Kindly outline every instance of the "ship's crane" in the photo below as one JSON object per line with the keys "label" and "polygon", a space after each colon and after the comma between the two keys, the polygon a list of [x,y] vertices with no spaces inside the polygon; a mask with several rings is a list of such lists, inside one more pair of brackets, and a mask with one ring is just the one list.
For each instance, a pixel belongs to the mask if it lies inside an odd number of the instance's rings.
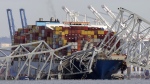
{"label": "ship's crane", "polygon": [[70,11],[67,7],[63,6],[62,8],[67,14],[67,22],[68,20],[68,14],[70,16],[71,20],[75,22],[79,21],[77,17],[80,15],[76,12],[74,12],[74,13]]}
{"label": "ship's crane", "polygon": [[100,13],[99,14],[97,10],[95,10],[95,8],[93,6],[89,5],[88,7],[95,16],[97,17],[101,24],[106,25],[109,29],[111,27],[106,20],[102,17]]}
{"label": "ship's crane", "polygon": [[25,10],[24,9],[20,9],[20,15],[22,26],[22,28],[26,28],[27,24],[27,18],[26,20]]}
{"label": "ship's crane", "polygon": [[109,16],[114,19],[116,18],[115,14],[109,9],[107,9],[109,8],[104,5],[100,6],[102,7],[104,11],[106,11]]}
{"label": "ship's crane", "polygon": [[[67,21],[69,21],[69,20],[76,22],[80,20],[77,18],[78,16],[85,17],[84,20],[86,23],[88,17],[88,19],[91,19],[95,21],[97,19],[86,15],[86,14],[84,15],[77,12],[73,12],[69,10],[67,7],[63,6],[62,9],[67,13]],[[68,17],[68,16],[70,16]],[[70,19],[68,20],[68,19]]]}
{"label": "ship's crane", "polygon": [[15,28],[14,21],[12,13],[12,10],[11,9],[7,9],[7,14],[9,26],[10,33],[11,41],[13,40],[13,36],[15,33]]}

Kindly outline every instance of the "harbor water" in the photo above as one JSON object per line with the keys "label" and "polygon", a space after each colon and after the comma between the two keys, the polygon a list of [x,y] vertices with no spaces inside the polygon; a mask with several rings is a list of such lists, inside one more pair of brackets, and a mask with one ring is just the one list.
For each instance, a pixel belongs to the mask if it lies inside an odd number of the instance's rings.
{"label": "harbor water", "polygon": [[22,80],[18,81],[1,81],[0,84],[149,84],[150,80],[145,80],[134,79],[130,80],[44,80],[34,81],[36,80],[30,81],[26,80],[20,81]]}

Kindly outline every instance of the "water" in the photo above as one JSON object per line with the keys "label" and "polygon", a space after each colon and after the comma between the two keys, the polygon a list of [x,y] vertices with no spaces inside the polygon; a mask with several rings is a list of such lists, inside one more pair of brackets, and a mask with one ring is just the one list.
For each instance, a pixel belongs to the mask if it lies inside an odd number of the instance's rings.
{"label": "water", "polygon": [[0,84],[149,84],[150,82],[150,80],[144,80],[134,79],[132,80],[39,80],[37,81],[33,80],[31,81],[27,80],[13,81],[0,81]]}

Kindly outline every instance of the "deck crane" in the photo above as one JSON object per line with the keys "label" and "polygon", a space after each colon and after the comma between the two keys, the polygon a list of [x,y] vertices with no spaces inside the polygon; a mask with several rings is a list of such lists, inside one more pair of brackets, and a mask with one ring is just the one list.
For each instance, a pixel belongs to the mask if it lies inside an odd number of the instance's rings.
{"label": "deck crane", "polygon": [[104,11],[106,11],[109,16],[114,19],[116,18],[115,14],[109,9],[107,9],[109,8],[104,5],[100,6],[102,7]]}
{"label": "deck crane", "polygon": [[97,19],[83,14],[81,14],[77,12],[71,12],[67,7],[63,6],[62,8],[67,14],[67,22],[68,20],[68,15],[70,16],[69,20],[70,19],[75,22],[78,21],[79,21],[77,17],[79,16],[84,17],[85,17],[84,21],[86,21],[87,17],[89,19],[91,19],[95,21]]}
{"label": "deck crane", "polygon": [[26,28],[27,24],[27,18],[26,20],[25,10],[21,8],[20,11],[20,15],[22,26],[22,28]]}
{"label": "deck crane", "polygon": [[15,28],[14,21],[12,13],[12,10],[11,9],[7,9],[7,14],[9,26],[10,33],[11,41],[13,40],[13,36],[15,33]]}
{"label": "deck crane", "polygon": [[80,15],[76,12],[74,12],[74,13],[70,11],[67,7],[63,6],[62,8],[67,14],[67,22],[68,20],[68,14],[70,16],[71,20],[75,22],[80,21],[77,19],[78,18],[76,17]]}
{"label": "deck crane", "polygon": [[90,5],[88,6],[89,10],[91,10],[92,13],[97,17],[101,24],[106,25],[109,29],[111,27],[108,23],[101,15],[102,14],[99,14],[97,10],[94,10],[96,9],[92,6]]}

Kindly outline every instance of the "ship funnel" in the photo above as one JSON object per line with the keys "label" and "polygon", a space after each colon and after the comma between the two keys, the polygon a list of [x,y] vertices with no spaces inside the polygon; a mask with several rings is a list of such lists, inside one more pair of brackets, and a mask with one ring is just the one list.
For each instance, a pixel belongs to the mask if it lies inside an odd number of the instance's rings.
{"label": "ship funnel", "polygon": [[57,20],[53,17],[51,17],[50,20],[51,22],[55,22]]}
{"label": "ship funnel", "polygon": [[43,21],[43,18],[39,18],[39,21]]}

